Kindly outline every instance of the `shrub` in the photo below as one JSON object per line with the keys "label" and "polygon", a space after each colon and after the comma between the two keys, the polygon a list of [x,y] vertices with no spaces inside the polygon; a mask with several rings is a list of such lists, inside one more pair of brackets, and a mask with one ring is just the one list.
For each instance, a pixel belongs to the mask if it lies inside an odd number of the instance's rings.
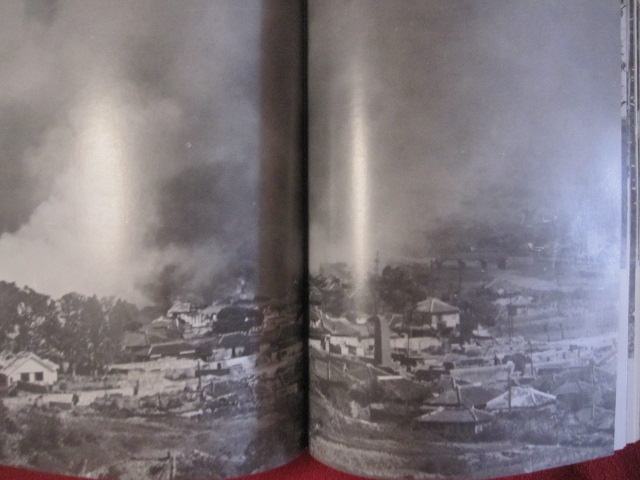
{"label": "shrub", "polygon": [[20,453],[25,454],[35,452],[49,451],[57,448],[62,438],[63,432],[62,424],[59,418],[54,415],[34,414],[27,418],[24,435],[18,445]]}
{"label": "shrub", "polygon": [[536,445],[552,445],[557,443],[558,441],[557,435],[551,432],[544,431],[539,429],[526,429],[519,437],[519,439],[524,442]]}
{"label": "shrub", "polygon": [[40,456],[38,452],[34,452],[34,453],[30,455],[29,460],[29,465],[37,467],[40,463]]}
{"label": "shrub", "polygon": [[119,467],[112,465],[110,466],[109,466],[106,472],[97,478],[113,480],[118,480],[124,473]]}
{"label": "shrub", "polygon": [[[176,459],[176,470],[175,478],[179,480],[190,480],[196,478],[209,478],[214,471],[218,478],[224,478],[232,476],[236,476],[231,468],[228,459],[221,456],[217,457],[195,450],[188,454],[179,455]],[[267,463],[262,464],[253,464],[256,465],[270,465]]]}
{"label": "shrub", "polygon": [[166,465],[160,464],[155,464],[148,467],[148,473],[152,476],[156,476],[166,468]]}
{"label": "shrub", "polygon": [[0,399],[0,437],[6,433],[17,433],[18,428],[15,422],[11,417],[8,409]]}
{"label": "shrub", "polygon": [[96,443],[98,440],[98,436],[92,432],[90,431],[85,431],[82,435],[85,441],[91,443]]}
{"label": "shrub", "polygon": [[489,442],[496,441],[501,441],[505,440],[509,438],[509,429],[503,423],[495,422],[484,427],[482,431],[478,433],[475,437],[477,441],[485,441]]}
{"label": "shrub", "polygon": [[68,431],[63,434],[62,441],[65,445],[76,447],[82,445],[81,433],[72,431]]}

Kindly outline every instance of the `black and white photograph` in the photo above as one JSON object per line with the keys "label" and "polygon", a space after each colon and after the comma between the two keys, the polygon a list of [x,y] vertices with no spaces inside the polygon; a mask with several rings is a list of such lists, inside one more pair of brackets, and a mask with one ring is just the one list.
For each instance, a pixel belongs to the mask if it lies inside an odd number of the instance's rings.
{"label": "black and white photograph", "polygon": [[309,194],[310,450],[314,457],[337,469],[364,476],[395,478],[488,478],[529,472],[610,455],[614,449],[618,323],[626,326],[627,317],[621,302],[621,268],[624,264],[623,169],[621,146],[620,2],[595,0],[434,1],[314,0],[309,1]]}
{"label": "black and white photograph", "polygon": [[168,480],[236,477],[279,466],[295,457],[306,444],[302,303],[304,234],[300,179],[301,15],[298,2],[249,0],[125,1],[20,0],[0,3],[0,464],[91,478]]}

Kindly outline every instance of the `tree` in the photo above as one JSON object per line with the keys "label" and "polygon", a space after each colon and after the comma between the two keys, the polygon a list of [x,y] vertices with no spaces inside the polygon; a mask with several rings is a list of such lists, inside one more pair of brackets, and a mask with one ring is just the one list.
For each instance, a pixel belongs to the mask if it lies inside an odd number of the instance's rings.
{"label": "tree", "polygon": [[69,362],[72,375],[77,373],[79,368],[83,373],[95,373],[101,366],[100,344],[105,340],[104,336],[106,324],[106,319],[99,300],[94,296],[88,298],[77,294],[68,294],[61,298],[61,315],[64,320],[63,332],[65,336],[63,342],[63,349],[66,358]]}
{"label": "tree", "polygon": [[56,317],[55,304],[50,297],[38,293],[28,288],[19,288],[14,283],[0,282],[0,309],[2,313],[2,322],[0,322],[0,350],[7,349],[11,344],[17,350],[32,350],[37,351],[42,342],[42,338],[35,327],[48,319]]}
{"label": "tree", "polygon": [[424,298],[425,294],[413,279],[400,267],[386,266],[383,270],[378,282],[377,288],[380,301],[389,310],[400,313],[405,311],[408,305],[412,305]]}

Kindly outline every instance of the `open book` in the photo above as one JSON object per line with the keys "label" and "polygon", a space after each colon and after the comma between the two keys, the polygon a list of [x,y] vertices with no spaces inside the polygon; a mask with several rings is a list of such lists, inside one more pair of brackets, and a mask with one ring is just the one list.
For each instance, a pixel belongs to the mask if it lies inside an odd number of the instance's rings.
{"label": "open book", "polygon": [[1,2],[0,8],[0,464],[86,477],[132,479],[228,478],[265,470],[287,462],[308,446],[313,457],[343,471],[366,476],[416,478],[486,478],[532,471],[604,456],[640,438],[637,338],[635,325],[637,241],[637,4],[636,0],[311,0],[307,2],[273,0],[41,1]]}

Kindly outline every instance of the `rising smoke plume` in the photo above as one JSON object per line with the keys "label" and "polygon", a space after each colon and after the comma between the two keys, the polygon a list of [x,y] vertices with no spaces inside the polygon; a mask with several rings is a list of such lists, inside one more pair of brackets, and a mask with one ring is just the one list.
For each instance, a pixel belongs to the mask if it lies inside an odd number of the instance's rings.
{"label": "rising smoke plume", "polygon": [[262,15],[270,3],[197,0],[184,1],[6,2],[0,6],[0,153],[0,277],[57,296],[70,291],[120,296],[143,303],[165,301],[165,296],[194,292],[205,296],[256,276],[261,162],[269,161],[261,153],[260,100]]}
{"label": "rising smoke plume", "polygon": [[[594,230],[619,235],[621,178],[620,133],[619,4],[595,0],[557,1],[446,0],[391,2],[381,0],[327,1],[310,3],[310,174],[311,268],[326,261],[349,261],[367,250],[367,268],[372,268],[376,249],[385,257],[424,250],[424,233],[438,226],[440,219],[454,218],[488,224],[518,219],[524,209],[572,219],[585,212]],[[367,232],[355,235],[358,224]]]}

